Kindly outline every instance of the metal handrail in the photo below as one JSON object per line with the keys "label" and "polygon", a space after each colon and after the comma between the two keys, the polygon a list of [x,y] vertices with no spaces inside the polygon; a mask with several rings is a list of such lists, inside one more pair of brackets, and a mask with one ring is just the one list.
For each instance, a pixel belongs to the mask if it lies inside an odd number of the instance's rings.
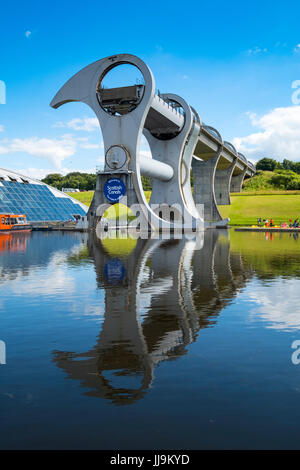
{"label": "metal handrail", "polygon": [[243,153],[238,152],[238,157],[247,164],[248,164],[247,158],[242,154]]}
{"label": "metal handrail", "polygon": [[165,103],[166,103],[169,109],[170,107],[172,111],[182,116],[184,116],[184,112],[181,106],[175,106],[175,104],[172,100],[168,100],[165,96],[164,94],[156,94],[157,97]]}
{"label": "metal handrail", "polygon": [[215,137],[222,143],[223,141],[221,134],[214,128],[203,123],[202,126],[205,130]]}
{"label": "metal handrail", "polygon": [[230,142],[226,141],[224,141],[224,146],[229,149],[230,149],[237,157],[238,153],[235,147]]}
{"label": "metal handrail", "polygon": [[201,130],[202,122],[200,116],[193,106],[190,105],[191,111],[192,109],[193,117],[193,121],[199,124]]}

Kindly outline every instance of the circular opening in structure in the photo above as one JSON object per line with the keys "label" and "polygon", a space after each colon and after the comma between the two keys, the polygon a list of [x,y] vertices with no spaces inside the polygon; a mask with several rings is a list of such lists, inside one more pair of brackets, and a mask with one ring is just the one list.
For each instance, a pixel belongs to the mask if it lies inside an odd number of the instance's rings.
{"label": "circular opening in structure", "polygon": [[145,87],[144,78],[140,70],[135,65],[124,63],[112,66],[99,80],[96,91],[99,104],[108,114],[116,116],[122,116],[136,109],[143,97]]}
{"label": "circular opening in structure", "polygon": [[156,121],[153,128],[149,129],[152,135],[156,138],[160,140],[169,140],[176,137],[181,131],[184,126],[185,122],[185,113],[183,107],[179,103],[174,100],[170,99],[166,95],[158,95],[160,101],[161,111],[162,118],[161,118],[158,126]]}
{"label": "circular opening in structure", "polygon": [[153,180],[149,175],[143,173],[143,171],[142,167],[143,167],[141,160],[147,158],[152,159],[152,153],[147,139],[143,134],[141,137],[140,148],[139,157],[140,155],[141,173],[141,181],[143,189],[147,202],[149,202],[151,196]]}
{"label": "circular opening in structure", "polygon": [[127,227],[128,223],[136,218],[135,214],[134,214],[130,208],[125,205],[121,203],[115,203],[108,208],[103,215],[103,217],[108,225],[108,229],[119,227]]}

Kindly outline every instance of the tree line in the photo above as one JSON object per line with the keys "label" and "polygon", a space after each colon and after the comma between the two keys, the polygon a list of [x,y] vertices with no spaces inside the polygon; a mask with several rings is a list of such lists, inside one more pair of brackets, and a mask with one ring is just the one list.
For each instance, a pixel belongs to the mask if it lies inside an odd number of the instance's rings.
{"label": "tree line", "polygon": [[[253,189],[260,187],[266,187],[278,189],[295,190],[300,190],[300,162],[295,162],[285,159],[281,162],[271,158],[261,158],[256,165],[257,175],[252,179],[253,181],[247,185],[249,189],[253,185]],[[78,189],[82,191],[87,190],[94,190],[96,185],[97,176],[96,174],[77,172],[71,172],[64,176],[58,173],[49,174],[41,181],[60,190],[64,188]],[[145,191],[151,191],[152,187],[152,183],[150,178],[142,176],[143,187]],[[191,172],[191,184],[193,187],[193,175]],[[264,175],[263,172],[272,172]]]}
{"label": "tree line", "polygon": [[[96,185],[97,175],[88,173],[76,172],[71,172],[64,176],[58,173],[52,173],[47,175],[42,181],[43,182],[60,190],[64,189],[62,188],[78,189],[82,191],[95,190]],[[142,176],[142,181],[144,190],[152,190],[152,185],[150,179],[146,177]]]}
{"label": "tree line", "polygon": [[296,162],[286,159],[279,163],[277,160],[269,158],[264,158],[259,160],[256,165],[257,175],[255,178],[259,178],[263,171],[272,172],[273,174],[270,173],[267,177],[267,184],[276,189],[293,190],[300,190],[300,162]]}
{"label": "tree line", "polygon": [[284,159],[283,162],[278,162],[277,160],[269,158],[263,158],[257,162],[256,167],[257,170],[267,171],[284,170],[292,171],[295,173],[300,175],[300,162],[295,162],[290,160]]}

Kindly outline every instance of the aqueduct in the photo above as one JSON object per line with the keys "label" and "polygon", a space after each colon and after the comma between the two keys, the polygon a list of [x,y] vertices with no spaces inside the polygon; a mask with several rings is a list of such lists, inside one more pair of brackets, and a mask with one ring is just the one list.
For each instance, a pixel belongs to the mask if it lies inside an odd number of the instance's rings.
{"label": "aqueduct", "polygon": [[[221,204],[230,204],[230,192],[240,192],[244,176],[253,176],[256,168],[230,143],[225,141],[217,130],[203,123],[195,109],[179,96],[171,93],[160,94],[155,91],[155,80],[149,67],[138,57],[128,54],[120,54],[96,61],[78,72],[63,85],[50,104],[55,109],[68,102],[76,101],[85,103],[92,108],[97,117],[102,131],[105,153],[105,164],[104,171],[98,174],[96,189],[88,214],[89,225],[94,227],[102,214],[98,211],[99,207],[124,201],[127,206],[137,204],[143,206],[143,216],[147,224],[153,229],[168,227],[181,227],[201,230],[206,226],[227,226],[228,220],[222,220],[218,207]],[[123,64],[131,64],[139,70],[143,77],[143,83],[131,86],[103,88],[103,79],[112,69]],[[142,174],[152,179],[152,191],[149,204],[144,193],[141,178]],[[142,135],[146,136],[153,158],[142,156],[140,152],[140,143]],[[177,212],[172,219],[164,216],[164,207],[176,207]],[[193,174],[193,191],[191,185],[191,170]]]}

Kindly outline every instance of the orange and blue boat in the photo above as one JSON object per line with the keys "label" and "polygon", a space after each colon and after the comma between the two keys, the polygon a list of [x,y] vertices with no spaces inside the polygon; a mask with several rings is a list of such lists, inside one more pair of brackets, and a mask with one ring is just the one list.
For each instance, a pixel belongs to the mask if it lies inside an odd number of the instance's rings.
{"label": "orange and blue boat", "polygon": [[25,232],[29,232],[32,230],[32,226],[27,222],[27,219],[25,214],[0,214],[0,233],[4,233]]}

